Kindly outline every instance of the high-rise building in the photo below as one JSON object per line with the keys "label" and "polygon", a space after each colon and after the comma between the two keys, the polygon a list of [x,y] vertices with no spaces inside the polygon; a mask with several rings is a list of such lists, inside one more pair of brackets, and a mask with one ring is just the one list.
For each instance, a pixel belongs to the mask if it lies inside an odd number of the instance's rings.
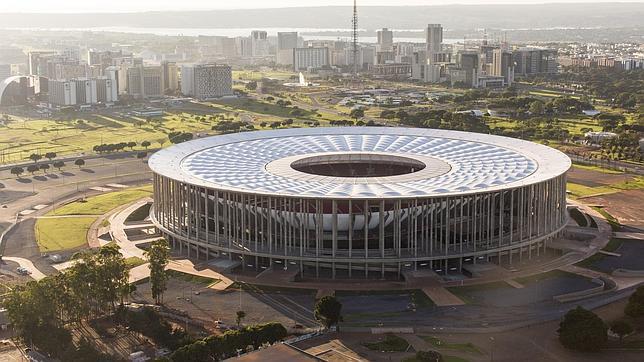
{"label": "high-rise building", "polygon": [[112,103],[118,101],[118,91],[116,82],[106,76],[104,77],[99,77],[95,79],[96,83],[96,98],[99,103]]}
{"label": "high-rise building", "polygon": [[47,71],[46,66],[46,61],[42,61],[42,59],[56,54],[52,51],[33,51],[28,53],[28,65],[29,71],[28,69],[30,75],[40,75],[45,76]]}
{"label": "high-rise building", "polygon": [[383,52],[388,52],[393,50],[393,31],[386,28],[377,31],[377,37],[378,51]]}
{"label": "high-rise building", "polygon": [[329,49],[325,47],[323,48],[316,48],[310,47],[308,48],[298,48],[294,49],[293,65],[295,71],[304,71],[310,69],[318,69],[329,65]]}
{"label": "high-rise building", "polygon": [[59,106],[70,106],[78,104],[77,103],[76,91],[77,89],[75,81],[65,80],[50,80],[48,83],[48,91],[49,103]]}
{"label": "high-rise building", "polygon": [[10,77],[12,74],[12,65],[10,64],[0,64],[0,82],[5,79]]}
{"label": "high-rise building", "polygon": [[278,39],[276,57],[276,63],[282,65],[293,65],[293,49],[298,47],[298,32],[278,32]]}
{"label": "high-rise building", "polygon": [[162,78],[163,78],[161,66],[149,66],[139,65],[133,67],[127,68],[127,90],[128,94],[136,98],[144,98],[159,97],[163,95],[162,82]]}
{"label": "high-rise building", "polygon": [[76,89],[76,104],[80,105],[87,104],[94,104],[98,103],[97,96],[97,84],[96,79],[81,78],[77,79],[71,80],[75,85]]}
{"label": "high-rise building", "polygon": [[513,56],[511,52],[498,48],[494,49],[492,57],[492,75],[499,76],[503,76],[505,85],[510,86],[514,81],[514,65]]}
{"label": "high-rise building", "polygon": [[465,73],[465,85],[472,87],[478,87],[479,63],[479,53],[475,51],[461,51],[458,55],[458,63],[460,67]]}
{"label": "high-rise building", "polygon": [[163,82],[162,86],[164,93],[169,92],[175,92],[178,88],[178,68],[175,62],[163,61],[161,63],[162,72],[163,76],[162,81]]}
{"label": "high-rise building", "polygon": [[428,56],[429,61],[432,62],[433,55],[442,51],[443,35],[443,29],[441,24],[428,24],[425,32],[426,38],[426,49]]}
{"label": "high-rise building", "polygon": [[199,99],[204,99],[215,98],[232,95],[232,69],[229,65],[207,64],[182,66],[181,73],[181,90],[184,95],[193,97]]}
{"label": "high-rise building", "polygon": [[251,52],[253,57],[260,57],[269,55],[269,44],[267,35],[266,31],[255,30],[251,32]]}
{"label": "high-rise building", "polygon": [[521,76],[525,76],[537,74],[557,74],[557,51],[552,49],[524,48],[514,50],[513,55],[515,66],[515,74]]}

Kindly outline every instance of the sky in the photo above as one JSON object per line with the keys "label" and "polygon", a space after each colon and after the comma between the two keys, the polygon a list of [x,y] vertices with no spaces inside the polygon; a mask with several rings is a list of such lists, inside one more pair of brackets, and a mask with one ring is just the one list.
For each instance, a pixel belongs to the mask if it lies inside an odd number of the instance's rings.
{"label": "sky", "polygon": [[[78,12],[131,12],[155,10],[159,11],[168,10],[194,10],[217,9],[264,8],[345,5],[352,5],[352,0],[238,0],[234,1],[220,0],[0,0],[0,12],[55,12],[59,13]],[[612,2],[608,0],[358,0],[359,6],[408,5],[435,5],[458,4],[515,4],[538,3],[562,3]],[[620,2],[641,2],[644,0],[620,0]]]}

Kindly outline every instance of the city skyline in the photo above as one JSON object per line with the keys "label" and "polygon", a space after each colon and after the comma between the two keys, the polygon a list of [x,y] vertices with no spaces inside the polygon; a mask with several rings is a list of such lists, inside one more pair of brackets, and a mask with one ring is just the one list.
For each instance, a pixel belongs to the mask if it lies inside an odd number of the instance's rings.
{"label": "city skyline", "polygon": [[[255,0],[244,0],[231,3],[216,3],[200,0],[189,0],[179,3],[169,0],[143,0],[134,2],[122,0],[114,0],[108,7],[102,2],[91,2],[80,0],[69,0],[62,3],[58,2],[54,3],[44,0],[30,0],[32,1],[15,2],[4,4],[0,13],[73,13],[96,12],[102,13],[123,12],[174,11],[251,9],[270,8],[288,8],[330,6],[351,6],[351,2],[344,0],[315,0],[307,2],[304,7],[299,0],[279,0],[270,2]],[[519,0],[404,0],[397,2],[396,7],[405,6],[473,5],[512,4],[514,5],[533,4],[598,3],[610,3],[610,1],[602,0],[529,0],[525,1]],[[391,6],[391,2],[383,0],[364,0],[359,2],[358,6]],[[620,0],[619,3],[642,3],[638,0]]]}

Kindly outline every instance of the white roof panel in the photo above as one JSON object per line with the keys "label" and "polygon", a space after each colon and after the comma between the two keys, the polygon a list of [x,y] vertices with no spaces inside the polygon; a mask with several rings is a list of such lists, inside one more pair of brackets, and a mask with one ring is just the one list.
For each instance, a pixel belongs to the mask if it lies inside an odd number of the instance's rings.
{"label": "white roof panel", "polygon": [[[562,153],[549,147],[518,139],[482,134],[430,129],[372,127],[332,127],[328,128],[305,128],[270,131],[248,132],[204,138],[173,146],[158,152],[150,158],[149,164],[154,172],[187,183],[216,189],[259,194],[303,197],[354,198],[410,198],[484,192],[522,186],[547,180],[565,173],[571,166],[570,159]],[[352,153],[401,156],[421,161],[427,165],[425,170],[398,176],[366,178],[352,178],[317,176],[297,171],[288,166],[293,160],[327,153]]]}

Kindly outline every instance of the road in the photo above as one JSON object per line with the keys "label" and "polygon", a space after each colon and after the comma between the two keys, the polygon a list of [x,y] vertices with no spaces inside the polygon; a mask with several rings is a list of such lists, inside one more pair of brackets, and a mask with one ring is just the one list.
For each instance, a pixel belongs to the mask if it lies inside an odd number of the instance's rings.
{"label": "road", "polygon": [[[3,255],[22,258],[31,260],[38,269],[46,274],[55,271],[46,258],[42,257],[35,240],[34,227],[36,218],[43,215],[62,202],[101,193],[90,188],[114,183],[123,184],[138,184],[150,182],[151,173],[146,163],[132,155],[109,155],[101,158],[87,160],[86,165],[81,168],[68,164],[62,171],[52,170],[46,174],[39,172],[33,175],[27,174],[18,179],[7,170],[0,171],[0,224],[5,225],[16,223],[15,227],[8,231],[4,236],[1,248]],[[23,216],[17,214],[29,209],[29,213]]]}

